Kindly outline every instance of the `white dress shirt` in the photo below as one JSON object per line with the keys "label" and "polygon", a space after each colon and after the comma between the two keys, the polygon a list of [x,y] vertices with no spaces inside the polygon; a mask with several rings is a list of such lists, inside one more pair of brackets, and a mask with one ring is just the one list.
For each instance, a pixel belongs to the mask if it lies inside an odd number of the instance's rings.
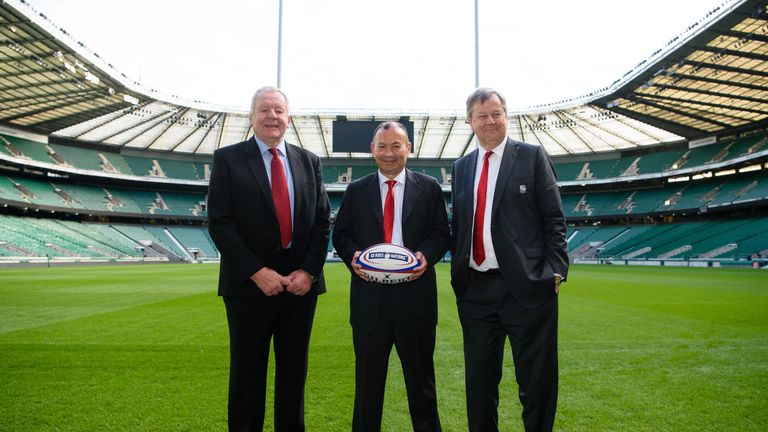
{"label": "white dress shirt", "polygon": [[[404,169],[394,178],[395,182],[393,186],[394,204],[394,213],[391,243],[404,247],[402,233],[402,214],[404,190],[406,177],[406,170]],[[385,202],[389,187],[386,182],[390,180],[379,171],[377,171],[381,194],[382,214],[385,204]]]}
{"label": "white dress shirt", "polygon": [[[493,200],[501,162],[507,141],[505,137],[504,141],[492,150],[493,154],[488,158],[489,166],[487,183],[486,202],[483,226],[483,242],[485,253],[485,259],[481,265],[478,265],[474,262],[472,249],[474,245],[471,245],[470,256],[470,267],[479,271],[485,271],[493,269],[498,269],[499,265],[496,257],[491,234],[491,221]],[[474,216],[477,206],[477,189],[482,171],[483,167],[486,150],[478,145],[478,155],[474,181],[473,196],[473,233],[474,231]]]}

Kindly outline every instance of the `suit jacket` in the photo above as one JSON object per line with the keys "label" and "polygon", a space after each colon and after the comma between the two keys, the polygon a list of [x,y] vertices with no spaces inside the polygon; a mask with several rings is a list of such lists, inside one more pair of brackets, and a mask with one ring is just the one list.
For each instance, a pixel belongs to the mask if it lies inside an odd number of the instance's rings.
{"label": "suit jacket", "polygon": [[[494,249],[502,276],[516,301],[526,307],[533,307],[541,304],[554,296],[554,273],[567,277],[568,263],[565,220],[553,166],[543,147],[524,143],[508,139],[502,158],[491,210],[491,233]],[[474,181],[478,154],[477,149],[456,161],[452,169],[452,197],[453,201],[452,224],[452,285],[458,298],[466,291],[472,240],[472,231],[474,208]]]}
{"label": "suit jacket", "polygon": [[[430,266],[418,280],[395,285],[387,285],[364,281],[352,272],[350,300],[350,324],[356,328],[371,329],[378,319],[379,306],[383,296],[398,296],[397,304],[403,307],[397,313],[402,317],[413,320],[416,325],[437,325],[437,297],[434,265],[445,255],[449,242],[449,230],[446,208],[441,188],[433,177],[407,170],[402,209],[402,231],[404,246],[415,252],[421,251]],[[346,190],[335,220],[333,235],[333,243],[339,256],[351,270],[350,264],[355,251],[361,251],[369,246],[383,242],[383,210],[378,176],[376,172],[351,183]]]}
{"label": "suit jacket", "polygon": [[326,291],[322,270],[328,250],[330,223],[330,204],[322,179],[322,170],[319,158],[310,152],[291,144],[286,144],[287,159],[290,165],[294,188],[293,231],[291,248],[282,251],[277,218],[266,168],[254,137],[246,141],[219,149],[215,153],[209,188],[208,203],[209,231],[214,242],[221,253],[221,263],[218,294],[224,296],[264,295],[249,278],[263,267],[272,268],[284,276],[297,269],[306,270],[314,279],[310,294],[319,294]]}

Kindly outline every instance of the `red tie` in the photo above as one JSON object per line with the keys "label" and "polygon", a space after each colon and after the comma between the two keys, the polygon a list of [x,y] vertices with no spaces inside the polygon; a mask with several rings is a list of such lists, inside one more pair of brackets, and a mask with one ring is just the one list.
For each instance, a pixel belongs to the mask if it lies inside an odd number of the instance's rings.
{"label": "red tie", "polygon": [[475,263],[479,266],[485,261],[485,256],[483,236],[483,229],[486,204],[488,178],[489,162],[489,157],[494,153],[489,151],[484,154],[483,166],[477,189],[477,201],[474,218],[473,247],[473,258]]}
{"label": "red tie", "polygon": [[393,187],[395,183],[395,180],[389,180],[385,182],[388,186],[387,194],[385,199],[383,228],[384,234],[384,242],[391,244],[394,220],[394,200]]}
{"label": "red tie", "polygon": [[272,154],[271,169],[272,195],[280,230],[281,243],[283,248],[286,249],[291,241],[292,229],[290,203],[286,177],[283,165],[280,159],[276,148],[270,148],[269,151]]}

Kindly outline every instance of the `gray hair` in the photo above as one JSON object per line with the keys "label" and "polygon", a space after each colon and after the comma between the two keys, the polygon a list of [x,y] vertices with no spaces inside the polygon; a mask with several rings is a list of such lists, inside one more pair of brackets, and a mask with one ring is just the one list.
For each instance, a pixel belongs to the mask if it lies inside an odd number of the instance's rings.
{"label": "gray hair", "polygon": [[477,102],[484,103],[494,95],[498,97],[503,107],[505,115],[507,114],[507,108],[505,99],[503,95],[499,92],[491,88],[487,87],[480,87],[473,91],[467,99],[466,104],[467,116],[471,117],[472,113],[472,109],[473,105]]}
{"label": "gray hair", "polygon": [[393,127],[398,128],[402,130],[406,137],[407,143],[410,144],[408,136],[408,132],[406,128],[402,123],[395,121],[385,121],[378,125],[374,131],[373,136],[372,143],[375,143],[375,138],[378,133],[383,130],[388,130]]}
{"label": "gray hair", "polygon": [[257,98],[267,93],[271,93],[276,92],[283,96],[286,102],[286,108],[289,106],[288,99],[284,92],[278,88],[273,86],[265,86],[258,89],[253,95],[251,100],[251,104],[249,114],[250,115],[254,114],[254,109]]}

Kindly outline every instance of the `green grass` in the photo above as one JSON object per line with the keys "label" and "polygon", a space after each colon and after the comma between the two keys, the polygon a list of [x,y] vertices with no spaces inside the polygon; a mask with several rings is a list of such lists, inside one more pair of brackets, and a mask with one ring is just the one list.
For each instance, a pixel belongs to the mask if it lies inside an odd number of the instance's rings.
{"label": "green grass", "polygon": [[[226,399],[228,372],[228,338],[223,304],[215,294],[217,267],[213,265],[139,265],[133,266],[12,269],[0,269],[0,431],[226,431]],[[560,395],[556,431],[768,431],[768,272],[757,270],[574,266],[560,297]],[[353,396],[354,358],[348,321],[348,273],[339,263],[325,267],[330,292],[320,298],[313,331],[306,402],[306,420],[309,431],[349,431]],[[439,266],[440,318],[435,356],[440,414],[445,432],[466,430],[461,334],[446,264]],[[387,387],[383,430],[393,432],[411,430],[399,361],[393,352]],[[510,355],[507,351],[500,410],[502,431],[522,431]]]}

